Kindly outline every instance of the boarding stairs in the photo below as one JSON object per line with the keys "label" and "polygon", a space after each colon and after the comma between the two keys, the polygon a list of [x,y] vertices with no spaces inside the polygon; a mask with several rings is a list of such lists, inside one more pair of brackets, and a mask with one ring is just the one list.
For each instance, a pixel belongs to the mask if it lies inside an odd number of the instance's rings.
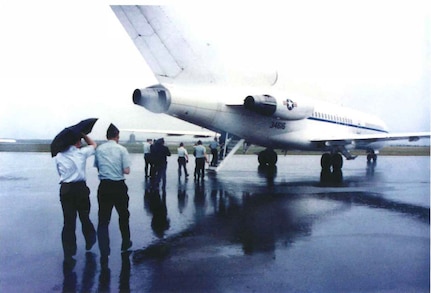
{"label": "boarding stairs", "polygon": [[[238,137],[230,134],[228,133],[222,133],[220,140],[225,142],[220,146],[219,153],[218,165],[216,166],[209,166],[206,171],[213,172],[218,172],[224,165],[237,151],[240,147],[244,147],[243,148],[244,153],[249,148],[244,145],[245,140]],[[209,157],[209,161],[211,161],[211,154]]]}

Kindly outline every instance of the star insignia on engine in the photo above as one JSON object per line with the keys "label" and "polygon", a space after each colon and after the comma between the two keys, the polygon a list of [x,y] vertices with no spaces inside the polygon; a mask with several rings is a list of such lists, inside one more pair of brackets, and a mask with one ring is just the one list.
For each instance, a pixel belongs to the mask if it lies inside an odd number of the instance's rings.
{"label": "star insignia on engine", "polygon": [[289,99],[287,99],[284,103],[287,107],[288,110],[293,110],[297,105],[296,103]]}

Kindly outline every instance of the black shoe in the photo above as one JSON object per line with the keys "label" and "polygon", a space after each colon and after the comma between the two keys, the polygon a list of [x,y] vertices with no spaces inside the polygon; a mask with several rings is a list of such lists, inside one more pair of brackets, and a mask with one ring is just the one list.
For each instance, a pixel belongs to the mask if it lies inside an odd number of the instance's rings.
{"label": "black shoe", "polygon": [[129,250],[129,248],[131,248],[133,243],[131,242],[133,241],[129,241],[127,244],[123,244],[121,248],[122,252],[125,252]]}
{"label": "black shoe", "polygon": [[92,248],[96,242],[96,236],[94,236],[91,240],[90,242],[86,243],[86,249],[87,251],[92,249]]}
{"label": "black shoe", "polygon": [[76,260],[71,256],[67,256],[69,257],[65,257],[63,263],[63,269],[64,271],[68,271],[73,270],[74,266],[75,268]]}

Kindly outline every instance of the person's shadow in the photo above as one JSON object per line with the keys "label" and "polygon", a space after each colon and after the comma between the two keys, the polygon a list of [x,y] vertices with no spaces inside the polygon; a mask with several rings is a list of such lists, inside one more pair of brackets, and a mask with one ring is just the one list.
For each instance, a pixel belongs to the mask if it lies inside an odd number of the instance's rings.
{"label": "person's shadow", "polygon": [[130,256],[132,252],[128,251],[121,254],[122,262],[122,264],[119,279],[119,292],[130,292],[130,273],[131,267]]}
{"label": "person's shadow", "polygon": [[99,277],[99,284],[97,292],[110,292],[110,286],[111,272],[109,268],[107,266],[106,268],[102,268]]}
{"label": "person's shadow", "polygon": [[94,253],[90,252],[86,252],[86,260],[85,265],[82,276],[82,292],[91,292],[93,288],[96,272],[97,267],[96,256]]}
{"label": "person's shadow", "polygon": [[[97,268],[96,258],[95,254],[91,252],[87,252],[85,256],[85,265],[82,274],[82,282],[80,291],[85,292],[89,292],[93,291],[94,282]],[[64,279],[63,284],[63,292],[77,292],[79,286],[76,272],[70,267],[64,267],[63,270]]]}
{"label": "person's shadow", "polygon": [[164,232],[170,228],[170,221],[167,215],[166,198],[166,193],[164,190],[161,197],[159,190],[155,189],[145,189],[144,200],[144,206],[147,211],[152,214],[152,218],[151,225],[153,231],[158,238],[163,238]]}
{"label": "person's shadow", "polygon": [[152,221],[151,222],[151,226],[154,232],[159,238],[163,238],[164,232],[169,229],[170,225],[169,219],[167,216],[166,197],[165,193],[162,198],[158,191],[154,191],[149,194],[149,203],[150,209],[153,215]]}
{"label": "person's shadow", "polygon": [[61,292],[77,292],[77,288],[78,286],[77,281],[77,277],[76,272],[66,267],[67,268],[63,268],[63,277],[64,275],[63,284],[63,291]]}

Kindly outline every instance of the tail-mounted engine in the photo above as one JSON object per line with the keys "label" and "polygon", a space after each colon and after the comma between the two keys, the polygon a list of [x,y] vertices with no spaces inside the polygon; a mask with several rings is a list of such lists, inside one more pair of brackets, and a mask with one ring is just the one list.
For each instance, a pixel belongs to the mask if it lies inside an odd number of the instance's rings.
{"label": "tail-mounted engine", "polygon": [[170,93],[168,89],[162,85],[156,85],[141,89],[136,89],[133,94],[133,103],[144,107],[148,110],[155,113],[166,113],[171,103],[171,97]]}
{"label": "tail-mounted engine", "polygon": [[287,98],[285,99],[277,99],[270,95],[249,95],[244,100],[244,107],[249,110],[262,115],[267,116],[272,116],[275,118],[286,120],[297,120],[304,119],[312,115],[314,108],[311,103],[301,99],[298,101]]}

